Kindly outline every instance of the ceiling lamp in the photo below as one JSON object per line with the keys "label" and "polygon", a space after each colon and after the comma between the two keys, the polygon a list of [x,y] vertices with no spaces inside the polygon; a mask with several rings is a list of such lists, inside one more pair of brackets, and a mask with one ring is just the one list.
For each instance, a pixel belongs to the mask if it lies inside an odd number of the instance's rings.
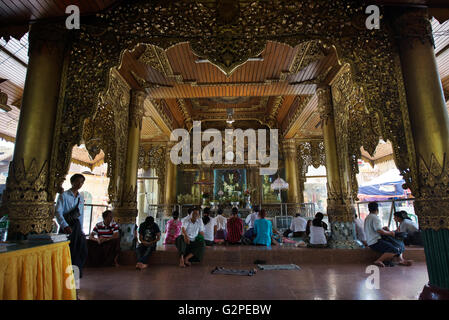
{"label": "ceiling lamp", "polygon": [[8,98],[7,94],[3,92],[0,89],[0,112],[8,112],[12,110],[12,108],[7,105]]}
{"label": "ceiling lamp", "polygon": [[235,120],[233,118],[233,114],[234,112],[232,108],[228,108],[227,111],[227,119],[226,121],[228,125],[232,125],[232,124]]}

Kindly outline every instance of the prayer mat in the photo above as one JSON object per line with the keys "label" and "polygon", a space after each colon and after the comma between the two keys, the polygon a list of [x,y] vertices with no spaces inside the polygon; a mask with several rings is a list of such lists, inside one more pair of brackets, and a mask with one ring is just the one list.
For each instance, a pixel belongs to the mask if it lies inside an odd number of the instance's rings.
{"label": "prayer mat", "polygon": [[287,264],[283,265],[258,265],[259,269],[264,270],[300,270],[302,269],[298,266],[294,264]]}
{"label": "prayer mat", "polygon": [[256,269],[246,270],[230,269],[226,269],[222,267],[215,267],[215,269],[210,273],[214,274],[231,275],[247,276],[251,276],[255,275],[257,271]]}

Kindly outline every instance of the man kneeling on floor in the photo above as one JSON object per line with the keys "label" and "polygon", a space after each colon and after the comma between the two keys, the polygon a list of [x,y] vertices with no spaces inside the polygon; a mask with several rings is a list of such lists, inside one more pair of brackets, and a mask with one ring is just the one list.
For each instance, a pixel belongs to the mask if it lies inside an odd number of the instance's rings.
{"label": "man kneeling on floor", "polygon": [[114,265],[118,267],[118,256],[120,252],[120,237],[118,224],[113,221],[113,214],[111,210],[107,210],[102,213],[103,221],[96,224],[90,235],[88,242],[87,240],[88,250],[88,256],[87,265],[94,267],[109,266]]}
{"label": "man kneeling on floor", "polygon": [[159,226],[154,222],[154,217],[150,216],[145,219],[145,221],[139,226],[139,239],[140,243],[136,250],[137,260],[136,269],[144,269],[148,267],[147,263],[150,256],[156,249],[157,243],[160,239],[161,234]]}
{"label": "man kneeling on floor", "polygon": [[204,233],[205,229],[202,221],[199,217],[199,209],[195,208],[192,213],[190,218],[183,220],[182,231],[180,236],[176,238],[175,243],[179,253],[180,257],[179,263],[180,267],[190,266],[191,264],[190,260],[194,257],[197,261],[201,261],[203,257],[205,249]]}
{"label": "man kneeling on floor", "polygon": [[364,221],[364,228],[368,246],[375,251],[382,253],[382,255],[373,263],[380,267],[385,267],[386,263],[391,264],[391,262],[394,258],[398,259],[400,265],[410,266],[413,262],[410,260],[405,260],[402,255],[405,249],[403,242],[396,240],[394,231],[389,231],[382,228],[381,220],[378,216],[379,211],[377,202],[371,202],[368,204],[369,214]]}

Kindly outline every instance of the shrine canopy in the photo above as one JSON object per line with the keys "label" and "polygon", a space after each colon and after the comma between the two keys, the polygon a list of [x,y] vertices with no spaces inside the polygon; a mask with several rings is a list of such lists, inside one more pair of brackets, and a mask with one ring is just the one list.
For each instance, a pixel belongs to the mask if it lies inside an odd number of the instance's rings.
{"label": "shrine canopy", "polygon": [[397,169],[393,169],[388,171],[376,178],[359,187],[359,192],[358,197],[360,201],[378,201],[394,199],[399,198],[407,198],[410,193],[409,189],[403,189],[402,186],[405,182]]}

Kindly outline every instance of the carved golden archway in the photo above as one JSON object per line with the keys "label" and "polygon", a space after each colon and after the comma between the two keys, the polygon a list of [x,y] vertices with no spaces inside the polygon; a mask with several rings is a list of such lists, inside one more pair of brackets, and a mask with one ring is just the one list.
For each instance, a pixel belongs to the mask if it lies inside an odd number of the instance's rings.
{"label": "carved golden archway", "polygon": [[94,114],[100,94],[108,87],[110,69],[119,65],[124,51],[132,49],[139,43],[152,44],[165,49],[177,43],[189,41],[195,54],[207,59],[228,74],[247,59],[258,55],[264,48],[268,39],[294,46],[307,41],[318,40],[326,47],[335,46],[340,62],[350,64],[354,82],[361,89],[369,113],[378,115],[380,130],[383,139],[392,141],[397,165],[409,187],[413,190],[416,172],[415,155],[409,122],[397,47],[394,40],[392,27],[385,21],[380,30],[366,30],[365,25],[365,4],[355,0],[318,1],[314,0],[296,1],[281,0],[277,1],[216,1],[187,1],[139,1],[121,5],[105,12],[83,23],[80,30],[71,31],[72,38],[70,56],[67,60],[63,104],[59,111],[55,145],[59,149],[54,153],[51,186],[56,186],[62,183],[69,165],[71,147],[81,141],[83,121]]}

